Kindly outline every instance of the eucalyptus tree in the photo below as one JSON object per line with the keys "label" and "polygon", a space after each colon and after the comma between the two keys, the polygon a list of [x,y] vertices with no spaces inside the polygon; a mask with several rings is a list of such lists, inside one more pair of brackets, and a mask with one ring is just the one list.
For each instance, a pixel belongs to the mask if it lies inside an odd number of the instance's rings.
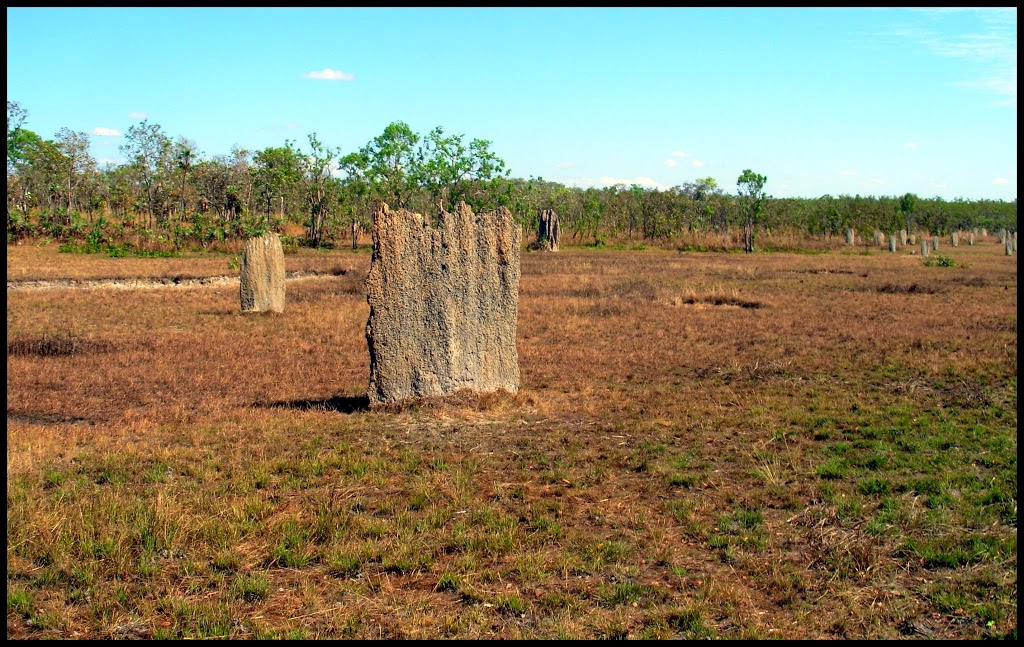
{"label": "eucalyptus tree", "polygon": [[198,156],[198,151],[195,143],[183,137],[179,137],[176,141],[174,145],[173,159],[176,167],[181,173],[180,205],[181,203],[179,221],[183,222],[187,215],[187,181],[189,173],[193,166]]}
{"label": "eucalyptus tree", "polygon": [[335,150],[323,144],[315,132],[309,135],[309,152],[300,156],[309,215],[308,228],[308,238],[311,245],[315,247],[321,243],[329,212],[329,191],[332,185],[332,169],[340,154],[340,149]]}
{"label": "eucalyptus tree", "polygon": [[601,195],[604,207],[602,210],[606,216],[605,227],[613,233],[620,233],[624,228],[631,231],[632,221],[629,206],[630,195],[624,184],[616,184],[601,189]]}
{"label": "eucalyptus tree", "polygon": [[370,226],[371,218],[371,211],[374,193],[368,176],[369,160],[365,151],[361,150],[344,155],[339,159],[338,166],[342,176],[340,183],[339,200],[339,208],[347,218],[351,233],[353,250],[358,247],[359,233]]}
{"label": "eucalyptus tree", "polygon": [[759,223],[765,197],[764,186],[767,181],[766,176],[758,174],[749,169],[744,169],[737,181],[737,187],[743,218],[743,230],[744,250],[747,254],[753,252],[755,229]]}
{"label": "eucalyptus tree", "polygon": [[601,191],[594,187],[589,187],[582,192],[582,201],[581,216],[578,223],[572,230],[573,237],[587,236],[595,241],[597,241],[605,207],[605,203],[601,201],[600,196]]}
{"label": "eucalyptus tree", "polygon": [[159,124],[151,124],[145,119],[131,126],[125,136],[126,142],[119,147],[132,166],[138,183],[144,189],[147,199],[148,227],[154,228],[154,210],[157,194],[157,181],[164,162],[171,147],[171,140],[163,131]]}
{"label": "eucalyptus tree", "polygon": [[899,210],[903,218],[903,225],[907,232],[911,232],[916,225],[914,217],[918,204],[918,199],[916,195],[908,192],[901,196],[899,203]]}
{"label": "eucalyptus tree", "polygon": [[92,223],[95,211],[104,205],[104,189],[102,183],[102,177],[99,172],[96,160],[90,155],[82,166],[77,185],[77,190],[79,210],[85,209],[88,213],[90,223]]}
{"label": "eucalyptus tree", "polygon": [[23,128],[28,116],[28,111],[16,101],[7,100],[7,174],[11,177],[15,172],[15,166],[22,156],[22,151],[25,145],[22,136]]}
{"label": "eucalyptus tree", "polygon": [[[42,193],[37,189],[33,192],[33,184],[47,186],[50,180],[42,181],[41,173],[43,169],[33,168],[41,161],[47,159],[46,150],[54,148],[52,144],[45,141],[37,134],[29,129],[19,128],[8,136],[8,200],[14,199],[17,207],[23,214],[27,214],[32,204],[34,193],[36,198]],[[53,150],[49,157],[56,157],[57,151]]]}
{"label": "eucalyptus tree", "polygon": [[252,169],[254,191],[263,208],[268,224],[273,210],[275,198],[280,201],[283,216],[286,196],[291,196],[300,188],[303,170],[301,156],[289,139],[284,146],[267,148],[254,154]]}
{"label": "eucalyptus tree", "polygon": [[198,212],[205,213],[215,208],[218,215],[224,216],[228,208],[228,190],[231,185],[231,164],[226,155],[218,154],[207,160],[201,160],[193,164],[192,171],[193,184],[198,192]]}
{"label": "eucalyptus tree", "polygon": [[56,135],[57,147],[64,158],[62,165],[67,186],[65,223],[70,225],[72,212],[74,205],[74,191],[76,184],[76,178],[82,175],[93,161],[88,151],[89,143],[89,134],[79,131],[74,131],[64,126]]}
{"label": "eucalyptus tree", "polygon": [[111,212],[120,216],[122,222],[127,219],[128,211],[132,195],[131,181],[131,169],[126,165],[122,165],[106,162],[98,171],[98,192],[102,199],[108,206]]}
{"label": "eucalyptus tree", "polygon": [[234,221],[235,228],[240,230],[241,224],[241,217],[245,211],[252,211],[253,179],[250,171],[252,163],[252,151],[234,143],[230,152],[230,164],[229,168],[230,182],[227,192],[227,216]]}
{"label": "eucalyptus tree", "polygon": [[64,203],[63,181],[67,160],[55,141],[39,139],[27,147],[24,167],[27,190],[31,198],[28,202],[29,208],[34,203],[48,212],[53,211]]}
{"label": "eucalyptus tree", "polygon": [[490,150],[491,142],[479,138],[471,140],[467,146],[462,134],[445,135],[442,127],[438,126],[429,133],[416,153],[415,180],[429,192],[437,209],[442,211],[459,201],[464,201],[476,210],[492,205],[494,193],[474,194],[473,189],[487,189],[493,180],[508,174],[503,160]]}
{"label": "eucalyptus tree", "polygon": [[711,227],[714,223],[715,210],[712,198],[721,192],[715,178],[709,176],[704,178],[699,178],[693,181],[684,183],[681,188],[683,193],[691,198],[693,209],[693,213],[689,220],[690,226],[700,231],[704,231]]}
{"label": "eucalyptus tree", "polygon": [[406,208],[412,195],[416,188],[417,176],[417,156],[416,147],[420,138],[405,122],[397,121],[388,125],[381,134],[365,145],[360,151],[365,164],[365,175],[376,195],[392,206],[399,208]]}

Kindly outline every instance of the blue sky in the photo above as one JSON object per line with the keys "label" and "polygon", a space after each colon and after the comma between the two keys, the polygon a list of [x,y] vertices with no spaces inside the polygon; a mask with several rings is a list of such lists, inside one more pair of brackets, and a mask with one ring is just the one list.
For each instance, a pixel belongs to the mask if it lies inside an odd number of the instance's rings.
{"label": "blue sky", "polygon": [[1017,197],[1017,8],[964,9],[816,8],[530,8],[7,8],[7,96],[28,111],[26,127],[49,139],[63,127],[90,133],[92,154],[99,160],[123,161],[119,148],[128,129],[142,118],[160,125],[167,136],[192,140],[205,158],[229,154],[234,145],[255,151],[291,140],[307,151],[309,133],[344,154],[361,148],[393,121],[403,121],[422,136],[435,127],[487,141],[516,177],[539,177],[579,187],[637,183],[661,189],[712,176],[724,191],[735,192],[737,178],[747,167],[767,177],[766,192],[777,197],[917,194],[922,197],[1013,200]]}

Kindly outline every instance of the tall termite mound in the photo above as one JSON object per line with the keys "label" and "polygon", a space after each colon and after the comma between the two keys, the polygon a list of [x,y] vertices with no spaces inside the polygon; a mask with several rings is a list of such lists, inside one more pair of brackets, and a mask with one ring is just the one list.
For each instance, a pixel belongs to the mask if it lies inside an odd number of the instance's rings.
{"label": "tall termite mound", "polygon": [[508,209],[503,207],[494,212],[477,214],[460,201],[451,213],[441,211],[435,227],[426,216],[402,209],[393,210],[381,203],[373,218],[373,251],[366,286],[370,310],[366,333],[370,356],[370,380],[368,394],[371,405],[397,402],[405,399],[450,394],[463,389],[484,392],[502,390],[518,392],[520,376],[516,343],[521,232]]}
{"label": "tall termite mound", "polygon": [[240,305],[242,312],[283,312],[285,304],[285,266],[283,248],[280,238],[276,233],[269,232],[259,237],[247,239],[241,255],[240,272]]}
{"label": "tall termite mound", "polygon": [[558,251],[560,231],[557,213],[551,209],[540,209],[538,215],[537,246],[548,251]]}

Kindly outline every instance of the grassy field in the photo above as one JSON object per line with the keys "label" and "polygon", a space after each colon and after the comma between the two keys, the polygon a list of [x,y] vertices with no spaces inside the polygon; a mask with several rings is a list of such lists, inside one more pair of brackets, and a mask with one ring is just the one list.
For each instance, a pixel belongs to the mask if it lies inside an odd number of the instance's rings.
{"label": "grassy field", "polygon": [[[7,247],[7,638],[62,638],[1016,638],[1017,626],[1017,263],[992,237],[973,246],[941,247],[928,265],[910,249],[839,248],[823,253],[708,253],[653,249],[523,252],[518,334],[522,387],[518,394],[469,395],[369,410],[365,293],[369,250],[303,251],[286,257],[287,270],[312,276],[288,280],[286,311],[280,315],[240,315],[237,281],[192,281],[239,274],[228,254],[136,259],[57,253],[55,245]],[[127,288],[91,280],[134,279]]]}

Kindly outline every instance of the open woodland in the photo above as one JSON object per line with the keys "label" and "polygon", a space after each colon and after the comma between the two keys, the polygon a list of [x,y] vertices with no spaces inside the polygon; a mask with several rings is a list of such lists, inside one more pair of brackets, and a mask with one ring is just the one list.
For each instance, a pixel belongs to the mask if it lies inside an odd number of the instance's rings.
{"label": "open woodland", "polygon": [[367,303],[363,285],[371,259],[365,235],[357,248],[287,247],[287,306],[281,315],[241,315],[236,257],[229,245],[159,258],[71,253],[42,237],[7,246],[7,638],[90,638],[1016,638],[1017,629],[1017,262],[992,233],[954,248],[946,238],[927,260],[912,246],[844,245],[838,236],[806,244],[759,238],[777,250],[749,254],[715,251],[717,237],[685,246],[629,244],[522,253],[518,330],[520,392],[470,395],[371,409],[368,405]]}

